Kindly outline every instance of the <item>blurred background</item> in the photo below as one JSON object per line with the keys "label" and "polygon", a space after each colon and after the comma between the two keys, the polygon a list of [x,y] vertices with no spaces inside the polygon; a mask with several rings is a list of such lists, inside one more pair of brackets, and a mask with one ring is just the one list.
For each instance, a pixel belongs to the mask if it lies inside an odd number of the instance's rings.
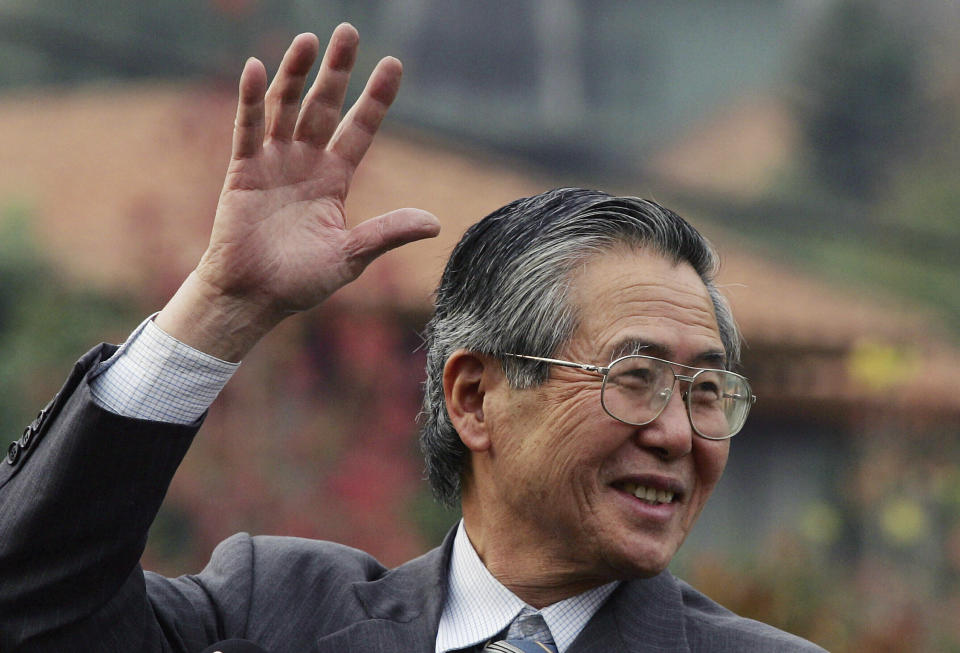
{"label": "blurred background", "polygon": [[445,257],[466,226],[511,199],[561,185],[598,187],[615,193],[652,197],[685,215],[717,244],[725,261],[721,281],[747,338],[744,368],[760,398],[748,428],[734,440],[727,474],[672,569],[727,607],[809,638],[832,651],[960,651],[960,183],[960,4],[949,0],[742,0],[678,2],[591,0],[444,1],[440,0],[181,0],[175,3],[86,0],[0,0],[0,359],[0,431],[12,441],[58,387],[75,358],[101,340],[120,342],[141,319],[163,305],[204,249],[229,151],[237,78],[247,55],[259,56],[272,71],[293,34],[313,30],[325,41],[335,24],[348,19],[360,29],[362,42],[352,98],[377,59],[391,53],[405,62],[404,89],[356,178],[348,209],[354,222],[403,205],[430,209],[445,224],[442,237],[388,254],[322,308],[284,324],[251,355],[216,404],[173,484],[150,537],[144,565],[171,575],[198,571],[217,542],[238,530],[332,539],[368,550],[393,566],[437,544],[458,515],[435,506],[423,481],[415,427],[424,360],[420,337]]}

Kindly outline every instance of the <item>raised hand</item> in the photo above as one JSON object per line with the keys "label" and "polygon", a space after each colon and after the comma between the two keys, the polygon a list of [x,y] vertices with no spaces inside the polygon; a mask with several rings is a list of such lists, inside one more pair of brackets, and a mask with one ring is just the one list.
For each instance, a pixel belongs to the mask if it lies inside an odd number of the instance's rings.
{"label": "raised hand", "polygon": [[257,59],[248,59],[241,76],[232,154],[208,247],[198,266],[157,318],[157,325],[181,340],[221,358],[236,361],[285,316],[315,306],[340,287],[356,278],[370,261],[391,248],[439,233],[439,223],[431,214],[415,209],[399,209],[348,228],[344,207],[353,172],[360,163],[399,88],[402,66],[392,56],[379,61],[358,101],[341,120],[340,114],[359,41],[354,27],[344,24],[335,29],[314,83],[301,102],[306,77],[319,51],[318,40],[311,33],[295,37],[268,89],[265,69]]}

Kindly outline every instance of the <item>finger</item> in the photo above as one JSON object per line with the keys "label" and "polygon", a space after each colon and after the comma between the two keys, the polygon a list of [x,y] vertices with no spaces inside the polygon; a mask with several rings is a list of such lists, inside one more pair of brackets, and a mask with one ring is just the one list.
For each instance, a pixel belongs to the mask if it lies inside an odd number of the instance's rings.
{"label": "finger", "polygon": [[232,154],[233,158],[240,159],[255,156],[262,147],[264,131],[264,91],[266,87],[266,72],[262,63],[254,58],[249,58],[245,64],[240,80],[238,105],[233,135]]}
{"label": "finger", "polygon": [[352,25],[345,23],[337,27],[332,34],[316,79],[303,102],[293,138],[310,142],[319,147],[325,146],[336,128],[339,120],[351,72],[355,62],[359,38],[357,31]]}
{"label": "finger", "polygon": [[274,140],[287,141],[291,139],[299,112],[301,96],[307,75],[317,56],[319,45],[316,35],[307,33],[298,35],[291,43],[282,60],[278,70],[267,91],[265,99],[266,111],[266,136]]}
{"label": "finger", "polygon": [[353,168],[357,167],[370,145],[379,127],[399,89],[402,72],[402,64],[396,58],[386,57],[379,62],[370,77],[360,97],[341,122],[333,136],[328,148],[346,161]]}
{"label": "finger", "polygon": [[440,230],[440,224],[436,217],[425,211],[409,208],[396,210],[361,223],[349,231],[344,247],[356,277],[373,260],[387,251],[413,241],[436,236]]}

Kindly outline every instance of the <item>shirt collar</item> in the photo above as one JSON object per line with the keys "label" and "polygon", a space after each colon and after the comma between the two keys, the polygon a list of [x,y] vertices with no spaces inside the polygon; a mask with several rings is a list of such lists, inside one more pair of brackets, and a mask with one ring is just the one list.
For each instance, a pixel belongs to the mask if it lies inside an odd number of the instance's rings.
{"label": "shirt collar", "polygon": [[[468,538],[461,519],[455,536],[448,575],[448,594],[440,620],[436,643],[436,653],[443,653],[478,645],[492,639],[505,630],[524,608],[534,610],[500,583],[483,564]],[[560,653],[564,653],[590,619],[618,585],[615,581],[546,607],[540,611],[549,628]]]}

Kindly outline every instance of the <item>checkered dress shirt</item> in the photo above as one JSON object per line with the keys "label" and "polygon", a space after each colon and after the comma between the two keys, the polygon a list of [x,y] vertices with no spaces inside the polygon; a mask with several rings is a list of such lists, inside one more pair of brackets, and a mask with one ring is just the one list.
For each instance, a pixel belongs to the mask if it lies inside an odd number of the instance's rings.
{"label": "checkered dress shirt", "polygon": [[497,580],[485,567],[470,542],[461,519],[454,541],[449,578],[449,593],[441,616],[436,643],[437,653],[457,650],[482,644],[500,635],[518,616],[537,613],[542,616],[560,653],[565,653],[580,632],[616,587],[618,583],[610,583],[546,607],[538,611],[525,603]]}

